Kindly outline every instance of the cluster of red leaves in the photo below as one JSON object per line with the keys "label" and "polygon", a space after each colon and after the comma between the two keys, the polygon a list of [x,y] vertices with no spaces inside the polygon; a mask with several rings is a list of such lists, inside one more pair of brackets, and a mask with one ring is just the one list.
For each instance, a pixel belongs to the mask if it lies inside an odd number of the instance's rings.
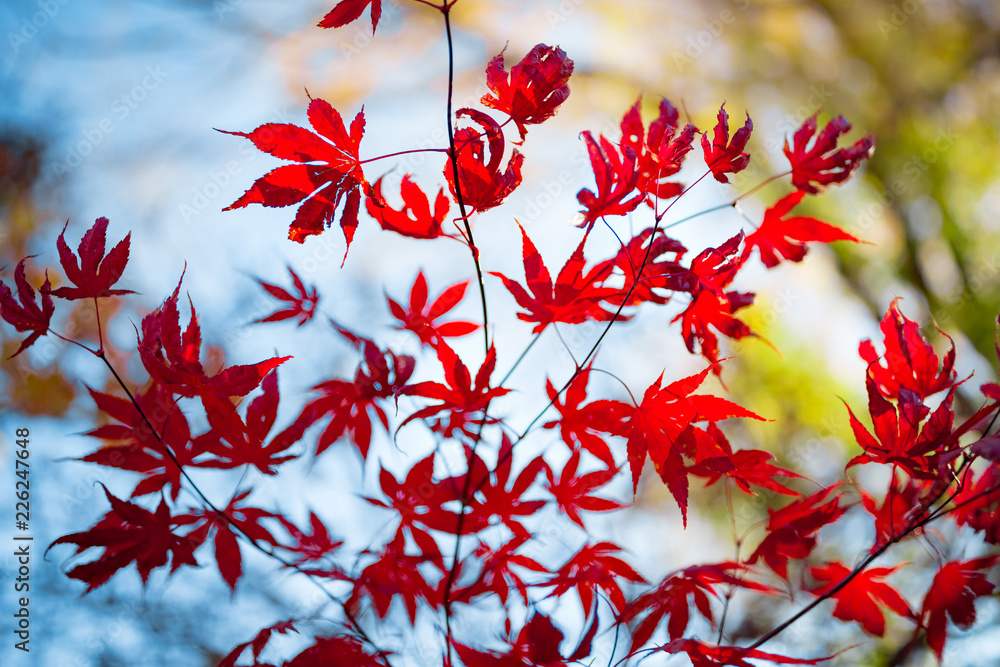
{"label": "cluster of red leaves", "polygon": [[[592,367],[578,368],[563,392],[547,381],[546,392],[558,416],[543,426],[558,432],[565,464],[555,468],[548,453],[525,460],[492,406],[512,390],[494,379],[498,351],[491,345],[475,374],[445,339],[473,333],[480,323],[440,320],[463,300],[469,281],[452,284],[430,303],[426,277],[418,272],[406,307],[388,298],[391,314],[437,356],[444,380],[411,381],[418,361],[334,324],[361,358],[353,377],[322,381],[290,425],[274,434],[280,399],[276,369],[289,357],[208,370],[202,360],[202,336],[195,308],[182,330],[178,305],[180,284],[161,306],[143,318],[137,348],[150,380],[127,399],[91,389],[92,400],[108,421],[86,433],[104,444],[81,460],[139,474],[131,498],[160,493],[155,511],[105,493],[112,508],[92,528],[53,541],[101,553],[67,572],[93,590],[134,562],[144,584],[155,568],[197,564],[195,552],[210,543],[221,578],[234,590],[244,573],[242,546],[258,548],[308,576],[351,588],[343,607],[357,636],[320,637],[282,667],[336,664],[364,667],[387,664],[387,653],[374,649],[356,619],[370,608],[378,620],[401,606],[414,626],[422,609],[446,614],[447,666],[454,652],[466,666],[565,665],[590,658],[599,627],[598,600],[607,599],[619,624],[631,624],[630,655],[647,650],[686,655],[695,666],[749,665],[748,659],[812,666],[830,658],[792,658],[745,647],[710,644],[684,635],[696,616],[713,626],[735,590],[772,597],[780,594],[763,576],[834,602],[833,616],[878,637],[886,632],[886,610],[913,623],[940,660],[949,619],[964,628],[976,620],[975,600],[994,591],[987,577],[1000,555],[941,562],[917,612],[886,579],[905,566],[867,567],[893,544],[921,533],[923,520],[949,506],[956,522],[1000,543],[1000,437],[985,435],[984,421],[1000,408],[1000,385],[982,385],[987,404],[956,425],[954,345],[942,360],[894,301],[882,321],[884,355],[869,340],[861,344],[873,433],[849,409],[848,420],[863,451],[845,466],[882,465],[892,470],[887,490],[850,501],[846,483],[834,483],[804,496],[789,486],[802,476],[776,465],[765,450],[734,449],[719,423],[732,418],[764,419],[726,398],[698,392],[711,372],[720,373],[718,334],[734,339],[756,335],[735,315],[755,298],[731,287],[756,248],[765,267],[804,259],[808,243],[858,239],[830,224],[790,213],[808,195],[849,178],[875,146],[869,136],[844,149],[836,144],[851,125],[838,116],[817,135],[816,116],[807,119],[785,149],[795,190],[768,208],[760,225],[747,237],[742,231],[686,260],[687,248],[662,230],[662,203],[687,191],[676,178],[699,130],[661,99],[657,117],[644,126],[639,100],[622,116],[620,141],[583,133],[597,188],[578,192],[586,232],[554,281],[537,248],[521,227],[524,285],[496,272],[537,334],[549,326],[628,318],[620,311],[687,295],[686,307],[674,317],[688,350],[704,355],[708,368],[672,382],[661,373],[637,400],[588,399]],[[437,239],[455,200],[467,216],[499,206],[521,182],[522,153],[508,148],[502,124],[482,110],[459,109],[454,117],[473,121],[455,132],[443,170],[452,198],[441,187],[433,203],[408,175],[402,178],[400,211],[384,201],[381,177],[370,187],[361,168],[362,111],[348,129],[329,103],[313,99],[307,111],[314,132],[289,124],[268,124],[242,135],[263,151],[295,163],[271,170],[229,207],[300,205],[289,238],[299,242],[339,220],[349,247],[358,223],[360,199],[383,228],[411,238]],[[627,505],[612,488],[627,463],[635,496],[647,457],[688,521],[692,477],[754,495],[760,490],[794,499],[771,509],[753,553],[730,562],[690,565],[651,583],[625,561],[621,545],[587,539],[554,567],[530,555],[540,514],[547,511],[586,532],[585,513],[615,511]],[[395,433],[415,420],[426,424],[436,448],[396,475],[379,462],[378,490],[363,499],[393,515],[395,529],[390,540],[349,555],[324,519],[310,510],[307,530],[283,515],[250,504],[251,490],[238,490],[224,503],[184,507],[177,501],[189,469],[236,469],[272,476],[302,453],[296,446],[315,425],[316,456],[343,439],[354,444],[366,465],[372,458],[374,432]],[[129,235],[105,255],[106,218],[85,233],[75,256],[60,234],[56,247],[69,286],[53,289],[47,275],[37,303],[22,259],[13,274],[17,295],[0,283],[0,317],[27,335],[16,355],[50,331],[55,298],[93,300],[129,292],[115,287],[128,263]],[[548,120],[568,97],[573,63],[560,48],[539,44],[507,72],[501,53],[488,64],[485,106],[507,115],[524,141],[528,126]],[[858,505],[868,512],[876,536],[868,558],[852,570],[838,560],[813,560],[822,532]],[[748,166],[751,119],[732,134],[723,104],[711,136],[701,134],[706,172],[722,183]],[[486,651],[454,636],[449,623],[455,605],[471,605],[495,597],[504,608],[503,648]],[[618,252],[587,269],[583,248],[596,221],[633,212],[646,201],[656,222],[623,242]],[[320,296],[290,270],[296,294],[267,282],[260,285],[285,307],[257,321],[312,320]],[[580,642],[564,651],[565,632],[535,606],[543,598],[577,597],[585,619]],[[294,618],[269,626],[225,657],[219,665],[234,667],[249,647],[255,667],[273,636],[299,631]],[[381,18],[381,0],[341,0],[319,25],[343,27],[370,7],[373,31]],[[209,429],[195,434],[185,412],[196,399],[206,414]],[[516,633],[511,626],[514,599],[529,611]],[[465,466],[456,473],[446,443],[461,449]],[[665,620],[667,641],[645,650]],[[623,585],[650,585],[629,601]],[[989,464],[976,474],[967,468],[978,456]],[[932,410],[928,398],[947,392]]]}
{"label": "cluster of red leaves", "polygon": [[[273,208],[301,204],[289,231],[289,238],[300,243],[331,225],[343,203],[339,220],[348,250],[357,228],[361,193],[365,194],[367,211],[383,228],[411,238],[432,239],[447,235],[442,228],[451,207],[442,187],[437,194],[432,212],[429,198],[407,174],[401,182],[402,209],[391,208],[382,192],[382,176],[370,186],[363,172],[359,149],[366,125],[363,110],[354,118],[349,133],[339,113],[325,100],[311,99],[307,115],[315,132],[291,124],[267,123],[250,133],[226,132],[249,139],[261,151],[299,164],[280,166],[257,180],[248,191],[224,211],[256,203]],[[507,148],[501,124],[485,112],[465,107],[456,111],[455,118],[468,117],[475,126],[457,129],[443,172],[453,199],[463,207],[465,216],[499,206],[520,184],[524,155],[514,148],[505,167],[500,166]],[[488,86],[493,93],[482,97],[483,105],[506,114],[517,127],[523,144],[528,125],[541,123],[552,116],[569,95],[568,80],[573,71],[573,63],[560,48],[539,44],[508,72],[504,69],[502,53],[491,61],[486,70]],[[381,0],[344,0],[321,21],[320,27],[340,27],[358,18],[370,3],[374,32],[381,14]]]}

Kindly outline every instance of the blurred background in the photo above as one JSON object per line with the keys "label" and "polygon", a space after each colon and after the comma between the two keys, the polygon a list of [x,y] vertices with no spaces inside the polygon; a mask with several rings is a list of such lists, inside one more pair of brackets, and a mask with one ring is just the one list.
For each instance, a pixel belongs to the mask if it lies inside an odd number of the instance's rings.
{"label": "blurred background", "polygon": [[[734,399],[775,422],[735,427],[738,444],[778,452],[783,464],[822,482],[835,478],[853,445],[840,399],[863,410],[863,364],[855,352],[896,296],[909,318],[936,325],[956,342],[960,378],[976,373],[962,399],[971,410],[979,382],[995,378],[994,332],[1000,301],[1000,6],[991,0],[626,0],[461,0],[454,9],[457,106],[471,105],[485,92],[484,65],[505,47],[509,66],[537,43],[559,44],[576,63],[570,97],[554,119],[528,132],[524,184],[506,205],[475,221],[485,269],[521,278],[518,219],[555,272],[578,242],[575,192],[594,183],[578,133],[586,128],[616,140],[620,116],[641,95],[648,115],[664,95],[703,130],[711,127],[722,100],[735,120],[748,109],[755,124],[751,166],[728,188],[705,181],[676,207],[676,219],[725,201],[786,168],[781,143],[811,114],[847,116],[855,128],[849,139],[876,134],[876,153],[853,180],[800,208],[871,243],[816,248],[804,263],[748,272],[735,287],[758,291],[758,304],[745,317],[782,355],[751,339],[732,345],[723,376]],[[58,267],[54,242],[65,224],[71,248],[98,216],[110,218],[109,241],[132,233],[132,259],[120,286],[142,295],[125,303],[108,300],[106,314],[124,309],[110,329],[113,357],[131,382],[143,381],[132,327],[183,279],[218,363],[248,363],[279,353],[310,360],[282,371],[282,393],[299,406],[313,383],[353,373],[357,356],[320,320],[298,331],[290,325],[248,326],[275,308],[254,279],[287,285],[287,265],[319,288],[324,315],[401,352],[418,353],[415,340],[391,331],[383,294],[403,300],[420,266],[434,293],[473,274],[467,251],[448,239],[422,243],[394,237],[364,218],[342,270],[343,238],[337,228],[300,246],[285,240],[293,209],[221,211],[278,162],[217,129],[245,132],[268,121],[304,124],[308,95],[324,98],[349,118],[363,106],[369,123],[361,157],[444,144],[447,53],[439,14],[415,3],[386,1],[375,38],[367,17],[335,32],[314,27],[333,2],[270,3],[250,0],[7,0],[0,7],[0,277],[9,284],[18,260],[31,254],[29,278],[37,287],[46,267]],[[3,665],[210,665],[265,624],[308,611],[292,579],[250,555],[235,600],[211,568],[156,578],[144,593],[132,571],[82,598],[82,585],[66,578],[68,548],[34,560],[32,660],[17,662],[7,639],[0,648]],[[83,386],[111,389],[102,366],[49,337],[11,361],[21,337],[4,324],[0,368],[0,462],[8,481],[14,428],[32,427],[36,546],[89,526],[107,510],[98,480],[126,494],[127,478],[72,460],[98,447],[80,434],[91,428],[95,414]],[[702,526],[682,533],[674,501],[657,485],[644,485],[628,523],[593,522],[638,555],[633,561],[649,579],[707,557],[731,558],[725,506],[695,496]],[[664,367],[675,378],[704,367],[685,351],[669,309],[613,329],[598,359],[632,386],[647,386]],[[373,516],[354,496],[347,516],[335,509],[361,468],[355,452],[338,445],[319,464],[295,470],[309,481],[292,496],[276,484],[260,492],[302,521],[311,506],[346,532]],[[866,642],[839,664],[932,664],[928,653],[900,654],[912,626],[892,627],[876,646],[845,627],[811,637],[819,618],[784,635],[787,646],[827,654],[856,641]],[[567,378],[574,354],[585,353],[600,330],[582,325],[542,339],[534,352],[557,367],[522,369],[511,379],[531,401],[544,373]],[[997,664],[997,608],[988,600],[970,637],[949,643],[952,665]],[[674,231],[690,249],[716,245],[738,231],[744,220],[730,211],[697,218]],[[434,154],[372,165],[369,180],[388,172],[387,183],[411,171],[427,192],[442,184],[440,161]],[[509,368],[529,339],[526,326],[498,315],[499,368]],[[730,639],[756,636],[775,611],[748,609],[730,619]],[[94,315],[83,303],[61,323],[84,340],[96,340]],[[788,189],[779,181],[750,199],[743,209],[754,219]],[[614,251],[616,240],[600,227],[586,254],[596,260]],[[494,313],[510,312],[513,302],[495,279],[487,287]],[[767,497],[739,510],[746,525],[766,515]],[[649,546],[650,525],[678,537]],[[381,464],[399,471],[407,459],[389,450]],[[477,320],[478,304],[470,297],[458,315]],[[2,556],[5,600],[14,561]],[[458,347],[478,362],[479,338]],[[286,404],[278,418],[288,423],[297,409]],[[650,223],[636,215],[635,232]]]}

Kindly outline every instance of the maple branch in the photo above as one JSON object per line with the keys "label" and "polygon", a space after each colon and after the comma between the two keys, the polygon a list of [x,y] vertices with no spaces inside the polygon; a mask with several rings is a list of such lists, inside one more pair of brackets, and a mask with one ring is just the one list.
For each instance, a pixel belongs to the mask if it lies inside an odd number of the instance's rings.
{"label": "maple branch", "polygon": [[449,152],[449,148],[426,148],[422,149],[413,149],[400,151],[387,154],[359,161],[358,164],[364,164],[393,157],[409,154],[429,152]]}
{"label": "maple branch", "polygon": [[234,529],[235,533],[255,549],[304,575],[332,601],[340,605],[347,619],[362,640],[368,643],[377,653],[387,667],[392,667],[384,651],[379,648],[363,629],[346,604],[335,596],[312,575],[307,573],[298,565],[287,560],[271,549],[263,547],[258,541],[246,533],[236,520],[212,503],[188,474],[168,445],[164,441],[163,436],[153,425],[133,394],[107,357],[102,347],[97,353],[90,350],[103,361],[136,410],[144,423],[169,459],[177,468],[180,474],[205,505]]}
{"label": "maple branch", "polygon": [[701,211],[687,216],[662,228],[665,230],[670,229],[690,220],[712,212],[732,207],[735,205],[735,201],[732,201],[721,204],[705,209]]}
{"label": "maple branch", "polygon": [[483,319],[484,345],[485,353],[489,353],[490,344],[489,340],[487,303],[483,273],[479,258],[479,252],[475,243],[462,192],[458,164],[458,158],[454,135],[453,114],[454,79],[454,46],[450,21],[450,10],[454,2],[443,4],[440,9],[444,17],[448,50],[448,72],[447,109],[449,144],[448,150],[451,160],[455,193],[476,271],[481,300]]}
{"label": "maple branch", "polygon": [[[490,346],[488,327],[488,313],[484,279],[478,251],[469,221],[469,213],[466,208],[462,193],[453,119],[454,75],[454,45],[450,21],[450,10],[455,0],[450,3],[444,2],[440,9],[444,18],[448,51],[447,121],[449,140],[449,152],[451,160],[454,189],[470,250],[475,266],[482,307],[484,343],[485,354],[489,356]],[[473,462],[476,448],[481,440],[482,432],[486,422],[489,403],[487,403],[477,435],[467,457],[466,477],[460,503],[460,511],[456,522],[455,543],[451,565],[447,577],[442,598],[445,619],[446,665],[453,665],[453,634],[451,622],[452,608],[451,595],[458,569],[461,539],[464,527],[466,500],[471,484]]]}
{"label": "maple branch", "polygon": [[96,356],[100,356],[98,352],[75,340],[68,338],[50,328],[45,331],[51,334],[67,343],[75,345],[88,352]]}
{"label": "maple branch", "polygon": [[791,170],[771,176],[748,191],[740,195],[731,201],[711,207],[687,216],[669,224],[662,228],[664,230],[670,229],[690,220],[712,212],[732,207],[736,208],[739,201],[753,194],[772,182],[791,174]]}
{"label": "maple branch", "polygon": [[[735,515],[732,496],[732,479],[728,477],[725,481],[725,494],[731,529],[734,541],[735,549],[735,555],[734,562],[739,564],[742,540],[737,531]],[[724,629],[731,600],[735,592],[735,585],[730,583],[724,596],[723,605],[723,610],[720,619],[716,644],[721,644],[724,636]]]}
{"label": "maple branch", "polygon": [[99,341],[99,347],[97,356],[102,357],[104,353],[103,335],[98,302],[96,295],[93,299],[95,310],[95,314],[97,322]]}
{"label": "maple branch", "polygon": [[732,203],[734,205],[741,200],[755,193],[767,185],[792,173],[792,170],[773,175],[752,188],[748,191],[740,195],[733,200]]}
{"label": "maple branch", "polygon": [[[947,506],[961,490],[960,488],[936,511],[930,513],[930,508],[944,496],[951,485],[950,481],[938,494],[918,511],[901,533],[894,535],[882,545],[868,555],[848,574],[834,586],[826,591],[805,607],[755,641],[748,648],[755,649],[774,637],[805,615],[822,602],[838,593],[860,574],[876,559],[884,553],[892,546],[936,519],[997,489],[1000,485],[985,491],[945,511],[940,510]],[[961,463],[960,470],[968,467],[973,459],[969,458]]]}
{"label": "maple branch", "polygon": [[525,348],[511,367],[498,384],[498,386],[503,386],[513,373],[524,358],[537,342],[548,325],[547,323],[543,329],[534,335],[530,343]]}

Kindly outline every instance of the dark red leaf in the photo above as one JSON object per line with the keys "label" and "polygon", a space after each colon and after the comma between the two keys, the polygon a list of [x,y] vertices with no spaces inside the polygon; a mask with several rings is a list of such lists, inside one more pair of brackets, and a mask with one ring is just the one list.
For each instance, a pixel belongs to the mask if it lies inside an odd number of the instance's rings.
{"label": "dark red leaf", "polygon": [[715,588],[722,584],[744,588],[767,594],[777,594],[776,590],[762,584],[745,579],[742,575],[745,567],[733,562],[691,566],[668,575],[653,591],[643,594],[631,603],[621,616],[621,621],[626,623],[646,614],[633,630],[631,653],[647,643],[662,620],[669,616],[668,633],[670,639],[675,640],[683,636],[690,619],[690,606],[692,602],[700,615],[714,625],[715,620],[711,605],[711,597],[720,598]]}
{"label": "dark red leaf", "polygon": [[482,96],[481,102],[486,106],[508,114],[518,127],[522,143],[526,134],[525,124],[538,124],[554,115],[558,107],[566,100],[570,92],[567,82],[573,71],[574,64],[559,47],[552,47],[539,43],[517,64],[512,67],[509,73],[504,69],[503,52],[491,60],[486,70],[488,86],[493,93]]}
{"label": "dark red leaf", "polygon": [[105,235],[109,220],[101,216],[83,236],[78,248],[79,264],[77,258],[69,248],[64,238],[68,221],[57,240],[60,261],[66,276],[76,287],[63,287],[49,291],[52,295],[67,299],[95,298],[134,293],[130,290],[110,289],[120,279],[128,261],[130,241],[130,233],[105,256]]}
{"label": "dark red leaf", "polygon": [[925,596],[920,619],[921,626],[926,628],[928,644],[941,662],[947,634],[947,615],[959,628],[968,629],[976,621],[976,612],[974,602],[977,597],[990,595],[994,589],[994,585],[988,581],[982,570],[988,570],[996,565],[1000,557],[991,556],[962,561],[950,561],[941,566]]}
{"label": "dark red leaf", "polygon": [[689,123],[677,135],[679,112],[666,98],[660,101],[658,117],[649,124],[648,132],[644,129],[640,111],[641,98],[626,113],[621,122],[622,137],[621,146],[631,148],[637,157],[639,176],[637,189],[647,195],[647,204],[655,206],[654,198],[667,199],[680,195],[683,191],[682,184],[664,180],[680,172],[685,156],[692,150],[692,144],[697,128]]}
{"label": "dark red leaf", "polygon": [[0,283],[0,317],[21,332],[31,331],[29,335],[9,358],[13,358],[32,345],[42,336],[48,332],[50,322],[54,312],[54,305],[50,293],[51,285],[47,275],[40,291],[40,304],[35,304],[35,291],[27,281],[25,267],[26,258],[20,261],[15,270],[14,279],[20,304],[14,299],[12,291],[6,284]]}
{"label": "dark red leaf", "polygon": [[672,641],[655,649],[672,654],[685,653],[692,662],[692,667],[757,667],[745,659],[764,660],[779,664],[802,665],[814,665],[831,659],[835,656],[811,659],[797,659],[748,648],[733,646],[714,646],[695,639],[681,638]]}
{"label": "dark red leaf", "polygon": [[729,117],[722,104],[719,111],[717,123],[714,129],[713,138],[710,143],[707,133],[702,136],[702,144],[705,160],[715,179],[722,183],[729,183],[726,173],[737,173],[748,167],[750,156],[744,150],[751,134],[753,125],[748,113],[745,125],[734,134],[731,143],[729,137]]}
{"label": "dark red leaf", "polygon": [[52,542],[49,549],[58,544],[75,544],[77,554],[91,548],[100,548],[104,551],[96,560],[74,567],[66,575],[87,583],[87,593],[106,582],[118,571],[135,562],[142,581],[146,583],[151,571],[172,561],[171,574],[182,565],[197,566],[191,544],[186,538],[175,535],[171,528],[172,518],[166,504],[162,499],[155,512],[151,512],[137,505],[117,498],[104,489],[112,509],[96,524],[87,531],[63,536]]}
{"label": "dark red leaf", "polygon": [[[500,167],[504,152],[504,137],[499,124],[487,114],[477,110],[464,108],[457,111],[456,117],[468,116],[482,128],[482,132],[469,128],[462,128],[455,132],[454,141],[457,158],[458,176],[463,203],[468,207],[479,212],[496,207],[522,182],[521,170],[523,162],[523,154],[513,148],[506,170],[501,172]],[[444,174],[452,195],[457,200],[453,162],[450,156],[444,168]]]}
{"label": "dark red leaf", "polygon": [[807,558],[816,546],[816,533],[824,526],[834,522],[847,511],[847,507],[840,504],[839,487],[835,485],[823,489],[808,497],[793,502],[778,510],[768,510],[770,517],[766,527],[768,534],[746,562],[751,565],[762,559],[776,573],[783,578],[788,579],[787,567],[789,560],[799,560]]}
{"label": "dark red leaf", "polygon": [[850,178],[862,161],[871,157],[874,152],[875,141],[873,136],[868,135],[846,148],[837,148],[838,139],[851,129],[851,124],[842,116],[838,116],[829,122],[816,138],[812,148],[806,147],[817,131],[816,113],[807,118],[793,136],[793,146],[789,147],[787,138],[783,150],[792,167],[792,183],[799,191],[817,194],[829,185],[843,182]]}
{"label": "dark red leaf", "polygon": [[645,579],[626,563],[612,554],[621,553],[621,548],[610,542],[585,545],[541,586],[555,586],[550,596],[561,596],[571,589],[575,589],[580,599],[583,611],[586,615],[591,610],[596,590],[600,588],[606,593],[613,607],[619,614],[625,607],[625,597],[617,581],[618,577],[634,583],[645,583]]}

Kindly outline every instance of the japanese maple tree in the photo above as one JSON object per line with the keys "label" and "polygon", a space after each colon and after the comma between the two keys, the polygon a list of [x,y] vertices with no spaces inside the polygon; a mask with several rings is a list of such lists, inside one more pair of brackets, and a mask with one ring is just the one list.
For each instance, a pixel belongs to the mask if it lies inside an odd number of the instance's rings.
{"label": "japanese maple tree", "polygon": [[[212,562],[229,590],[257,585],[244,554],[263,553],[281,574],[310,580],[329,603],[320,615],[275,619],[267,628],[245,627],[246,642],[227,647],[223,667],[437,664],[449,667],[636,663],[649,654],[684,655],[695,667],[770,663],[811,666],[862,651],[848,645],[759,648],[807,615],[824,614],[873,638],[904,634],[943,661],[950,627],[976,624],[976,600],[994,594],[991,578],[1000,559],[1000,439],[993,426],[1000,409],[1000,385],[957,377],[954,343],[942,355],[894,300],[880,322],[880,340],[859,343],[867,405],[846,405],[842,417],[857,443],[838,480],[817,483],[745,438],[747,420],[770,423],[711,384],[730,372],[721,349],[727,339],[765,343],[743,313],[756,301],[743,269],[802,262],[815,244],[864,240],[832,223],[791,211],[856,173],[875,148],[871,136],[840,146],[851,125],[839,115],[818,132],[817,116],[807,118],[784,146],[789,169],[786,191],[755,220],[738,207],[757,187],[722,206],[743,214],[740,231],[706,229],[713,243],[692,249],[673,236],[672,206],[706,177],[723,184],[750,164],[754,122],[732,123],[724,105],[696,117],[715,120],[701,129],[664,98],[644,122],[642,99],[626,109],[613,135],[580,132],[594,181],[579,183],[577,226],[564,225],[568,260],[544,259],[527,232],[502,206],[522,183],[532,128],[553,117],[571,94],[574,62],[561,47],[539,43],[520,58],[505,50],[484,64],[482,108],[455,109],[452,0],[413,0],[441,17],[448,46],[447,145],[383,155],[366,154],[363,109],[346,125],[341,112],[319,97],[305,102],[310,127],[268,122],[250,131],[230,131],[283,163],[258,178],[226,210],[249,206],[294,207],[288,228],[261,231],[305,245],[336,223],[344,239],[344,263],[361,224],[404,238],[416,248],[442,237],[465,263],[468,278],[432,289],[423,270],[408,280],[408,296],[385,296],[397,336],[414,337],[418,352],[405,353],[376,327],[355,331],[317,314],[337,296],[289,271],[292,289],[258,280],[277,308],[254,323],[295,331],[317,325],[355,351],[354,373],[318,382],[305,397],[278,386],[308,360],[279,355],[241,366],[208,362],[195,303],[181,304],[182,282],[135,326],[135,352],[148,377],[137,386],[123,378],[107,352],[103,330],[96,346],[69,341],[103,362],[118,388],[89,391],[99,423],[84,435],[102,443],[79,460],[129,473],[132,484],[104,490],[108,507],[103,519],[53,541],[49,551],[74,559],[66,574],[92,591],[134,567],[145,585],[156,570],[172,577]],[[49,334],[59,305],[84,299],[100,319],[103,299],[133,293],[116,287],[130,259],[130,233],[106,251],[109,220],[101,217],[88,230],[65,227],[55,243],[61,269],[49,266],[43,285],[30,284],[25,257],[0,287],[0,317],[23,335],[17,356]],[[652,486],[671,498],[685,527],[704,518],[691,510],[696,487],[721,498],[732,525],[734,555],[721,561],[690,553],[690,564],[670,572],[641,572],[634,554],[595,528],[591,517],[617,512],[627,517],[637,495]],[[287,463],[318,458],[333,447],[348,448],[375,482],[357,481],[356,495],[388,518],[389,528],[362,545],[344,535],[336,509],[302,497],[302,524],[287,507],[261,506],[255,483],[295,485]],[[673,325],[657,335],[679,335],[700,369],[683,374],[674,366],[647,368],[642,386],[631,386],[598,363],[601,346],[612,327],[662,308]],[[539,337],[585,323],[601,332],[567,373],[531,353]],[[474,225],[483,214],[521,239],[516,273],[483,270],[497,259],[475,241]],[[440,158],[440,181],[422,185],[409,173],[398,182],[402,208],[386,198],[385,177],[399,154],[423,151]],[[380,0],[339,0],[318,25],[331,30],[367,18],[376,34],[383,8]],[[499,364],[501,353],[546,370],[545,387],[519,387]],[[829,527],[867,525],[872,539],[852,552],[829,540]],[[532,339],[523,352],[492,334],[499,318],[521,323]],[[194,481],[231,469],[243,472],[237,489],[222,497]],[[733,504],[737,494],[762,500],[768,516],[740,526]],[[771,626],[732,626],[739,605],[773,609]],[[487,299],[486,283],[495,279],[517,306],[505,313]],[[928,544],[917,561],[902,560],[899,544]],[[477,298],[481,322],[451,312]],[[286,651],[282,640],[292,633],[309,638],[305,649]],[[406,456],[405,470],[386,464],[389,446]],[[407,639],[419,634],[433,646],[433,659]],[[546,538],[542,521],[559,525],[559,545]],[[480,355],[458,343],[481,335]],[[614,242],[613,251],[595,249],[599,234]],[[617,382],[617,390],[600,389],[598,374]],[[65,239],[83,234],[75,254]],[[657,476],[643,476],[647,458]]]}

